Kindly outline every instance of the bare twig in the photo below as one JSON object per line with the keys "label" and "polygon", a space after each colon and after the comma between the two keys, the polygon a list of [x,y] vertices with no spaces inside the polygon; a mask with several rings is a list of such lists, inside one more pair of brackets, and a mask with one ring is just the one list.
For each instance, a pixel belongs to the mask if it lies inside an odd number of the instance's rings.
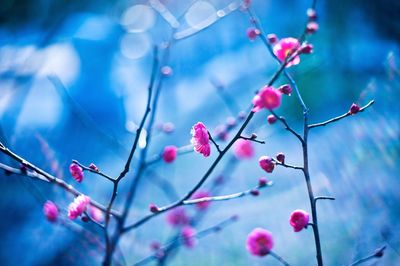
{"label": "bare twig", "polygon": [[348,266],[351,266],[358,265],[373,259],[376,258],[380,258],[384,255],[384,251],[386,248],[386,246],[384,246],[374,251],[374,253],[363,258],[359,259]]}

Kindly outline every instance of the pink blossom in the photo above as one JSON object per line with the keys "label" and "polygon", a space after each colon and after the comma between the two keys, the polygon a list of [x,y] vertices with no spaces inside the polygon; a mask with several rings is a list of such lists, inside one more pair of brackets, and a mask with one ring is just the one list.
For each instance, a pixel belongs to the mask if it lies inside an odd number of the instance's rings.
{"label": "pink blossom", "polygon": [[274,243],[273,238],[271,232],[268,231],[262,228],[256,228],[248,235],[246,245],[247,250],[253,255],[258,256],[264,256],[268,254],[272,249],[274,245]]}
{"label": "pink blossom", "polygon": [[211,149],[210,148],[210,144],[208,132],[205,126],[202,122],[199,122],[193,126],[191,131],[192,137],[191,142],[194,146],[194,150],[199,153],[203,154],[204,157],[208,157],[210,154]]}
{"label": "pink blossom", "polygon": [[273,45],[277,43],[278,42],[278,38],[275,34],[271,33],[273,34],[268,34],[267,37],[269,43]]}
{"label": "pink blossom", "polygon": [[[280,61],[284,62],[289,54],[290,58],[300,46],[300,45],[299,41],[295,38],[289,37],[290,38],[285,38],[280,40],[273,48],[273,51]],[[291,61],[287,63],[286,67],[290,67],[290,66],[299,64],[300,62],[300,58],[297,54]]]}
{"label": "pink blossom", "polygon": [[166,146],[163,151],[162,156],[163,160],[167,163],[172,163],[175,159],[177,156],[177,152],[178,148],[175,146]]}
{"label": "pink blossom", "polygon": [[259,164],[262,169],[269,173],[273,172],[275,165],[273,159],[267,156],[263,156],[259,158]]}
{"label": "pink blossom", "polygon": [[58,209],[54,202],[47,200],[49,201],[46,201],[43,207],[43,211],[48,221],[53,222],[54,222],[57,220],[58,216]]}
{"label": "pink blossom", "polygon": [[291,95],[292,89],[290,86],[291,85],[286,84],[281,86],[278,89],[281,93],[289,96]]}
{"label": "pink blossom", "polygon": [[243,139],[240,139],[236,141],[234,148],[234,155],[239,159],[245,159],[252,158],[254,154],[254,149],[252,144],[251,141]]}
{"label": "pink blossom", "polygon": [[170,225],[175,227],[178,226],[182,226],[188,224],[189,220],[189,218],[186,213],[184,208],[179,208],[179,207],[174,209],[169,212],[168,213],[166,217],[167,221]]}
{"label": "pink blossom", "polygon": [[73,163],[69,165],[69,170],[72,176],[77,182],[81,182],[83,179],[84,175],[83,170],[78,164],[74,163]]}
{"label": "pink blossom", "polygon": [[318,23],[317,23],[313,21],[312,21],[308,23],[306,27],[307,33],[311,34],[316,32],[317,31],[319,27]]}
{"label": "pink blossom", "polygon": [[87,196],[82,194],[75,198],[73,202],[69,204],[68,211],[68,215],[69,219],[73,220],[80,216],[86,211],[87,207],[90,202],[90,198]]}
{"label": "pink blossom", "polygon": [[[209,192],[204,190],[199,190],[201,191],[197,191],[193,196],[192,199],[197,199],[202,198],[209,197],[211,196]],[[204,201],[206,202],[202,202],[196,203],[196,207],[200,210],[204,210],[208,208],[208,207],[211,203],[211,201]]]}
{"label": "pink blossom", "polygon": [[247,35],[249,39],[250,40],[252,41],[256,39],[258,35],[260,35],[261,32],[259,32],[261,31],[255,28],[248,28],[247,31]]}
{"label": "pink blossom", "polygon": [[194,237],[196,233],[195,229],[189,226],[185,226],[184,228],[183,226],[181,233],[182,241],[185,246],[189,248],[193,248],[196,243],[196,242]]}
{"label": "pink blossom", "polygon": [[296,210],[291,213],[289,221],[295,232],[299,232],[300,231],[308,225],[309,221],[309,215],[306,211],[302,210]]}
{"label": "pink blossom", "polygon": [[155,213],[159,212],[159,208],[154,204],[150,204],[149,206],[149,210],[153,213]]}
{"label": "pink blossom", "polygon": [[264,86],[253,99],[254,108],[251,111],[256,112],[264,108],[271,110],[277,108],[281,105],[281,93],[277,90],[276,90],[272,87]]}
{"label": "pink blossom", "polygon": [[101,222],[104,220],[104,216],[103,212],[99,209],[95,207],[91,206],[89,206],[89,214],[93,220],[100,223]]}

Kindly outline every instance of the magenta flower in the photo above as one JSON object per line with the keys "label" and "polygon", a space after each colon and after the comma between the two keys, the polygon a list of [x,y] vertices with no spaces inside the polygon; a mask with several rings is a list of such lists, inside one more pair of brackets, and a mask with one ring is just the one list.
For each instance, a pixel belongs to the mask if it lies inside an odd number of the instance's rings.
{"label": "magenta flower", "polygon": [[276,90],[272,87],[270,87],[264,86],[253,99],[254,108],[252,110],[253,112],[257,112],[262,109],[265,108],[271,110],[277,108],[281,105],[281,93],[277,90]]}
{"label": "magenta flower", "polygon": [[246,247],[250,254],[257,256],[264,256],[268,254],[272,249],[274,245],[273,237],[272,236],[271,232],[268,231],[262,228],[255,228],[248,236],[247,238]]}
{"label": "magenta flower", "polygon": [[95,207],[91,206],[89,206],[89,214],[93,220],[100,223],[101,222],[104,220],[104,216],[103,212],[99,209]]}
{"label": "magenta flower", "polygon": [[163,151],[162,156],[163,160],[167,163],[172,163],[175,159],[177,156],[177,152],[178,148],[175,146],[166,146]]}
{"label": "magenta flower", "polygon": [[254,149],[252,144],[251,141],[243,139],[240,139],[236,141],[234,148],[234,155],[239,159],[245,159],[252,158],[254,154]]}
{"label": "magenta flower", "polygon": [[189,226],[185,226],[184,228],[183,226],[181,233],[182,241],[185,246],[189,248],[193,248],[196,243],[196,242],[194,237],[196,233],[195,229]]}
{"label": "magenta flower", "polygon": [[184,208],[179,208],[179,207],[174,209],[169,212],[168,213],[166,217],[167,221],[170,225],[174,227],[181,226],[185,225],[189,223],[189,218],[186,213]]}
{"label": "magenta flower", "polygon": [[252,41],[256,39],[258,35],[260,35],[261,32],[259,32],[261,31],[255,28],[248,28],[247,31],[247,37],[250,38],[248,39]]}
{"label": "magenta flower", "polygon": [[289,221],[294,230],[294,232],[298,232],[300,231],[308,225],[309,221],[309,215],[306,211],[302,210],[296,210],[291,213]]}
{"label": "magenta flower", "polygon": [[[296,50],[300,47],[300,45],[299,41],[295,38],[289,37],[290,38],[285,38],[280,40],[273,48],[273,51],[280,61],[284,62],[288,56],[292,57],[294,55]],[[286,67],[289,67],[293,65],[296,65],[300,63],[300,59],[298,55],[295,55],[291,61],[287,63]]]}
{"label": "magenta flower", "polygon": [[[197,191],[193,196],[192,199],[197,199],[202,198],[209,197],[211,196],[209,192],[204,190],[199,190],[201,191]],[[202,202],[196,203],[196,207],[200,210],[204,210],[208,208],[208,207],[211,203],[211,201],[204,201],[206,202]]]}
{"label": "magenta flower", "polygon": [[204,157],[208,157],[210,154],[210,144],[208,132],[205,126],[202,122],[199,122],[193,126],[191,131],[192,137],[191,142],[194,146],[194,150],[199,153],[203,154]]}
{"label": "magenta flower", "polygon": [[77,182],[81,182],[83,179],[84,175],[83,170],[78,164],[74,163],[73,163],[69,166],[69,170],[72,176]]}
{"label": "magenta flower", "polygon": [[358,113],[360,110],[361,109],[360,106],[354,103],[353,103],[350,108],[349,113],[353,115]]}
{"label": "magenta flower", "polygon": [[82,194],[75,198],[73,202],[69,204],[68,211],[68,215],[69,219],[73,220],[80,216],[86,211],[87,207],[90,202],[90,198],[87,196]]}
{"label": "magenta flower", "polygon": [[259,158],[259,164],[262,169],[269,173],[272,173],[274,169],[275,165],[275,164],[272,158],[267,156],[263,156]]}
{"label": "magenta flower", "polygon": [[58,213],[58,209],[54,202],[47,200],[49,201],[46,201],[43,207],[43,211],[48,221],[53,222],[54,222],[57,220],[59,212]]}

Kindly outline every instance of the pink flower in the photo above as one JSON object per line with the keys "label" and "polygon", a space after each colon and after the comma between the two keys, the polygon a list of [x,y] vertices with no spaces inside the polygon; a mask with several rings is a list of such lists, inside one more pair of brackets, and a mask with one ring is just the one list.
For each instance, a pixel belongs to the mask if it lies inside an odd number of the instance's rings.
{"label": "pink flower", "polygon": [[260,35],[261,32],[259,32],[261,31],[255,28],[248,28],[247,31],[247,35],[249,39],[250,40],[252,41],[256,39],[258,35]]}
{"label": "pink flower", "polygon": [[269,173],[272,173],[274,169],[275,165],[273,159],[267,156],[263,156],[259,158],[259,164],[262,169]]}
{"label": "pink flower", "polygon": [[83,179],[84,175],[83,170],[78,164],[73,163],[69,166],[69,170],[72,176],[77,182],[81,182]]}
{"label": "pink flower", "polygon": [[[295,38],[289,37],[290,38],[285,38],[280,40],[273,48],[273,51],[280,61],[284,62],[289,54],[290,58],[300,46],[300,45],[299,41]],[[296,55],[291,61],[287,63],[286,67],[290,67],[290,66],[299,64],[300,63],[300,59],[298,55]]]}
{"label": "pink flower", "polygon": [[192,137],[191,142],[194,146],[194,150],[199,153],[203,154],[204,157],[208,157],[210,154],[210,144],[208,132],[205,126],[202,122],[199,122],[193,126],[191,131]]}
{"label": "pink flower", "polygon": [[162,156],[163,160],[167,163],[172,163],[175,159],[177,156],[177,150],[178,150],[176,146],[166,146],[164,149]]}
{"label": "pink flower", "polygon": [[273,238],[271,232],[261,228],[256,228],[248,235],[246,245],[247,250],[253,255],[258,256],[263,256],[268,255],[272,248],[273,248],[274,244]]}
{"label": "pink flower", "polygon": [[58,216],[58,209],[54,202],[47,200],[49,201],[46,201],[43,207],[43,211],[48,221],[53,222],[54,222],[57,220]]}
{"label": "pink flower", "polygon": [[[202,198],[209,197],[211,196],[209,192],[202,190],[203,191],[198,191],[193,195],[192,199],[197,199]],[[206,201],[204,202],[200,202],[196,204],[196,207],[200,210],[204,210],[208,208],[208,207],[211,203],[211,201]]]}
{"label": "pink flower", "polygon": [[182,226],[188,224],[189,220],[189,218],[186,213],[184,208],[175,208],[168,213],[166,217],[167,221],[170,225],[175,227],[178,226]]}
{"label": "pink flower", "polygon": [[95,207],[91,206],[89,206],[89,214],[93,220],[100,223],[101,222],[104,220],[104,216],[103,212],[99,209]]}
{"label": "pink flower", "polygon": [[308,225],[309,221],[309,215],[306,211],[302,210],[296,210],[291,213],[289,221],[294,230],[294,232],[298,232],[300,231]]}
{"label": "pink flower", "polygon": [[243,139],[240,139],[236,141],[234,148],[234,152],[235,156],[239,159],[243,159],[252,158],[254,154],[254,149],[252,144],[251,141]]}
{"label": "pink flower", "polygon": [[68,208],[68,215],[69,219],[73,220],[80,216],[86,211],[87,207],[90,202],[90,198],[87,196],[82,194],[75,198],[73,202],[71,203],[70,204]]}
{"label": "pink flower", "polygon": [[182,241],[185,246],[189,248],[193,248],[196,242],[194,237],[196,233],[195,229],[189,226],[185,226],[184,228],[183,226],[181,233]]}
{"label": "pink flower", "polygon": [[281,105],[281,93],[277,90],[276,90],[272,87],[270,87],[264,86],[253,99],[254,108],[251,111],[256,112],[264,108],[271,110],[277,108]]}

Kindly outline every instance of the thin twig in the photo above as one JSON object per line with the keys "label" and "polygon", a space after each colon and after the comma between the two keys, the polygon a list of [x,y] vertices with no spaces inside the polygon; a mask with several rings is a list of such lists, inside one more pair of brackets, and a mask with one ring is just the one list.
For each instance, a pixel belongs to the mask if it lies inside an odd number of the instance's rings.
{"label": "thin twig", "polygon": [[[328,120],[323,122],[312,124],[311,123],[308,127],[309,129],[317,127],[325,126],[331,123],[335,122],[352,115],[350,112],[348,112],[344,114]],[[364,106],[360,108],[359,112],[362,112],[369,107],[374,104],[375,101],[373,100],[372,99],[369,103]]]}
{"label": "thin twig", "polygon": [[72,160],[72,162],[78,165],[85,170],[90,172],[101,176],[112,182],[116,182],[116,179],[104,173],[99,170],[95,170],[89,167],[82,164],[76,160]]}
{"label": "thin twig", "polygon": [[384,255],[384,251],[386,248],[386,246],[384,246],[374,251],[374,253],[363,258],[359,259],[348,266],[351,266],[358,265],[373,259],[376,258],[380,258]]}
{"label": "thin twig", "polygon": [[283,265],[288,266],[291,265],[280,256],[276,253],[272,251],[270,251],[269,254],[270,255],[280,262]]}
{"label": "thin twig", "polygon": [[209,131],[208,132],[209,140],[213,143],[219,153],[220,153],[222,152],[219,146],[215,141]]}

